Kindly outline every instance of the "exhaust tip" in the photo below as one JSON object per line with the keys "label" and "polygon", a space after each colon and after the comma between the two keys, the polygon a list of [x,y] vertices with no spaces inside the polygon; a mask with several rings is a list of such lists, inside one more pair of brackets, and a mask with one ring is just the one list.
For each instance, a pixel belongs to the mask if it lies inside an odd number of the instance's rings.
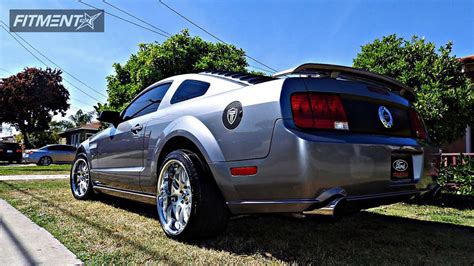
{"label": "exhaust tip", "polygon": [[332,219],[333,220],[337,220],[341,219],[345,211],[346,205],[346,198],[344,197],[339,197],[331,201],[325,206],[321,208],[312,210],[310,211],[303,212],[303,214],[308,215],[306,214],[313,215],[320,215],[325,216]]}

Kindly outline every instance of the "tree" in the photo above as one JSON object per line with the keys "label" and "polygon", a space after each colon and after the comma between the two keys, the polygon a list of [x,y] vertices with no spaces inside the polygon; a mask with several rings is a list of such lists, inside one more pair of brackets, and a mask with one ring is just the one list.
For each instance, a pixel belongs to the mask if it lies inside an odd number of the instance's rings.
{"label": "tree", "polygon": [[39,148],[49,144],[59,143],[60,138],[59,133],[71,128],[74,128],[75,126],[71,121],[65,120],[61,120],[57,121],[51,121],[49,124],[49,130],[36,131],[29,134],[29,140],[32,147]]}
{"label": "tree", "polygon": [[423,116],[432,140],[436,143],[450,143],[464,135],[467,124],[474,125],[474,93],[471,82],[462,72],[462,66],[460,62],[452,53],[452,42],[436,49],[435,43],[425,41],[425,39],[414,36],[409,40],[398,37],[394,34],[378,39],[361,47],[361,51],[354,60],[354,67],[365,69],[392,77],[413,88],[417,95],[418,100],[414,104],[416,109]]}
{"label": "tree", "polygon": [[136,54],[132,54],[124,66],[118,63],[113,64],[115,73],[107,77],[108,105],[98,105],[95,109],[100,110],[112,109],[113,110],[120,110],[145,88],[153,83],[170,76],[187,73],[199,72],[206,70],[220,70],[246,72],[247,63],[244,51],[232,45],[217,43],[206,42],[199,37],[190,37],[188,30],[183,30],[182,32],[171,37],[161,44],[156,42],[147,44],[139,44],[139,50]]}
{"label": "tree", "polygon": [[69,118],[72,122],[72,124],[76,127],[80,127],[87,124],[91,122],[94,115],[95,111],[85,112],[80,109],[74,115],[70,115]]}
{"label": "tree", "polygon": [[73,122],[66,120],[60,120],[58,121],[51,121],[49,125],[50,126],[50,130],[58,132],[61,132],[75,127],[75,125]]}
{"label": "tree", "polygon": [[23,136],[25,145],[27,148],[31,147],[28,136],[29,133],[42,130],[47,130],[53,115],[61,114],[64,115],[69,106],[67,102],[69,98],[69,93],[62,83],[61,71],[48,68],[44,70],[36,68],[25,68],[23,71],[9,77],[1,79],[0,84],[0,122],[9,123],[21,131]]}

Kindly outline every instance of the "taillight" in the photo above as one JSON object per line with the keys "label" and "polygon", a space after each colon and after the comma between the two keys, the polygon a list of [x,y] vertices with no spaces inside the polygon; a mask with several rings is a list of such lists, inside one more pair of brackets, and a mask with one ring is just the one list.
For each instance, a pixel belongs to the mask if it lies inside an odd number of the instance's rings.
{"label": "taillight", "polygon": [[20,149],[18,149],[17,148],[16,153],[21,153],[23,151]]}
{"label": "taillight", "polygon": [[296,93],[291,96],[291,104],[294,122],[297,127],[308,129],[328,129],[347,130],[349,129],[347,117],[339,95],[314,93]]}
{"label": "taillight", "polygon": [[409,109],[409,115],[413,131],[415,136],[420,139],[427,139],[428,137],[428,135],[422,119],[420,115],[414,110],[413,109]]}

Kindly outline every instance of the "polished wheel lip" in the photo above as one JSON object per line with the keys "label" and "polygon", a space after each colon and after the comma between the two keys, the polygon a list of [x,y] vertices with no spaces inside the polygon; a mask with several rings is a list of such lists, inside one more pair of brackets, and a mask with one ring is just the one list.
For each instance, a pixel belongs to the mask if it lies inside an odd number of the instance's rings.
{"label": "polished wheel lip", "polygon": [[75,162],[72,168],[71,179],[71,184],[73,192],[77,197],[83,197],[87,192],[90,183],[89,180],[90,176],[89,172],[89,168],[88,164],[86,160],[82,158],[78,158]]}
{"label": "polished wheel lip", "polygon": [[182,162],[175,159],[171,159],[165,163],[160,172],[157,187],[157,198],[156,196],[157,208],[160,222],[165,232],[170,235],[180,235],[188,224],[191,213],[192,205],[192,189],[189,176]]}

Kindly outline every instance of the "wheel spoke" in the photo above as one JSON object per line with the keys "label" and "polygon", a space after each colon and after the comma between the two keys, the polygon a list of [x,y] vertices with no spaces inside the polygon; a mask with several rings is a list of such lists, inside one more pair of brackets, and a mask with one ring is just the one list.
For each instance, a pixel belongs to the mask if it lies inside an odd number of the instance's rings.
{"label": "wheel spoke", "polygon": [[176,235],[183,231],[185,229],[190,217],[192,202],[192,193],[190,179],[184,165],[178,160],[173,159],[166,162],[160,171],[159,182],[157,185],[157,207],[160,221],[166,233]]}

